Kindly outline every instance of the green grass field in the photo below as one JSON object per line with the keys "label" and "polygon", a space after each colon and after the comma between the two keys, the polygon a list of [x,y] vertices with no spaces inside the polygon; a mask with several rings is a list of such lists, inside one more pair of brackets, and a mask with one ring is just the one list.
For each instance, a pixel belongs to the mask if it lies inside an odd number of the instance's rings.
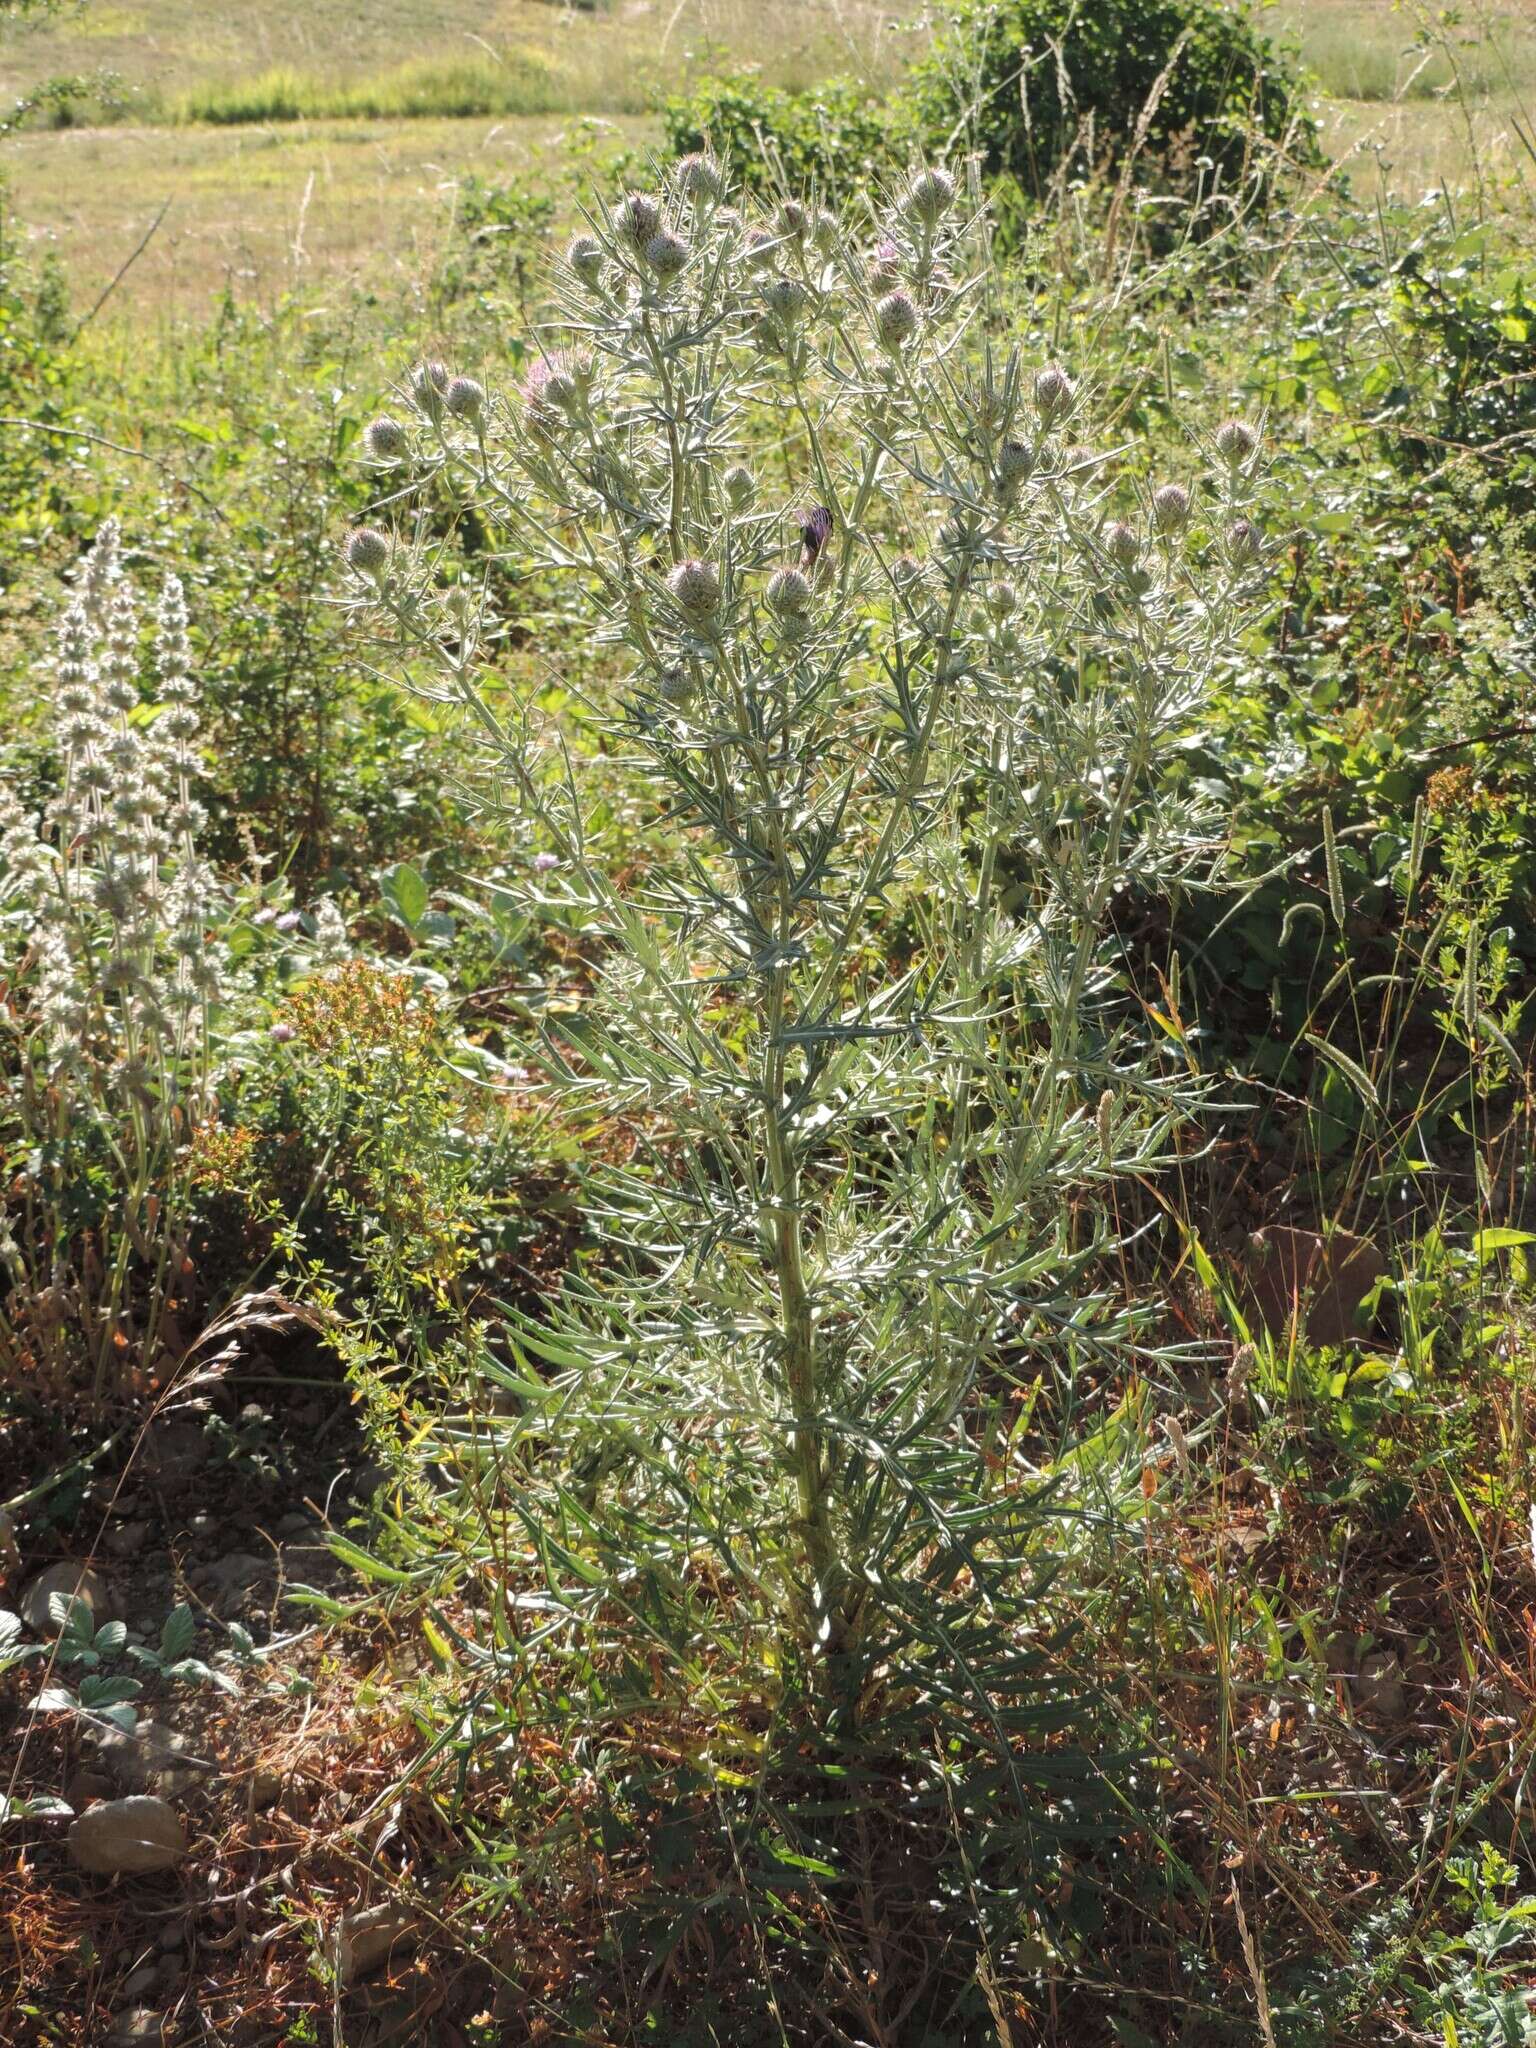
{"label": "green grass field", "polygon": [[[152,241],[112,293],[115,312],[141,321],[195,310],[225,285],[263,302],[314,280],[362,280],[387,271],[429,276],[462,176],[489,176],[575,149],[576,116],[609,126],[582,131],[580,147],[643,143],[654,94],[720,62],[757,66],[791,86],[840,69],[883,83],[898,73],[925,27],[911,0],[792,0],[774,9],[745,0],[625,0],[589,12],[544,1],[376,0],[348,18],[345,30],[292,0],[239,0],[213,11],[179,0],[115,6],[88,0],[43,24],[0,30],[5,81],[22,97],[58,77],[97,80],[97,96],[73,103],[73,126],[30,124],[3,145],[14,207],[38,249],[57,255],[76,297],[93,303],[165,208]],[[1516,127],[1522,105],[1536,104],[1536,38],[1507,0],[1423,48],[1415,16],[1382,0],[1283,0],[1272,23],[1297,41],[1324,89],[1323,126],[1330,148],[1401,194],[1468,180],[1474,160],[1493,182],[1532,168]],[[1459,69],[1465,96],[1446,91]]]}

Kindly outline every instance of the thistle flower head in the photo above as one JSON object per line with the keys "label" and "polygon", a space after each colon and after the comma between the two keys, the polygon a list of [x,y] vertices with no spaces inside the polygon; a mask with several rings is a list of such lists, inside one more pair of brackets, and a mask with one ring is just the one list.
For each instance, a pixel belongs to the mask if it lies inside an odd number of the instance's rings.
{"label": "thistle flower head", "polygon": [[792,277],[776,275],[764,288],[764,303],[769,313],[785,327],[795,325],[808,303],[809,295],[805,287]]}
{"label": "thistle flower head", "polygon": [[756,484],[751,470],[742,464],[736,464],[726,471],[722,480],[728,503],[734,511],[741,512],[750,508],[756,497]]}
{"label": "thistle flower head", "polygon": [[803,239],[811,225],[811,217],[806,208],[797,201],[788,198],[779,207],[777,217],[780,232],[784,237],[797,240]]}
{"label": "thistle flower head", "polygon": [[915,219],[929,227],[936,225],[949,210],[956,196],[955,179],[941,167],[931,167],[920,172],[912,179],[905,197],[905,210]]}
{"label": "thistle flower head", "polygon": [[417,407],[427,419],[435,421],[441,414],[443,396],[450,381],[450,374],[446,366],[439,360],[426,360],[416,366],[411,374],[410,385],[412,398]]}
{"label": "thistle flower head", "polygon": [[1185,488],[1176,482],[1163,483],[1154,493],[1151,500],[1154,526],[1160,534],[1170,534],[1180,531],[1187,524],[1191,509],[1189,494]]}
{"label": "thistle flower head", "polygon": [[1219,454],[1233,467],[1239,466],[1253,455],[1258,445],[1258,438],[1253,428],[1241,419],[1229,418],[1220,423],[1214,435],[1215,446]]}
{"label": "thistle flower head", "polygon": [[600,280],[605,255],[601,242],[591,232],[582,232],[575,235],[567,246],[566,261],[571,270],[587,285],[594,285]]}
{"label": "thistle flower head", "polygon": [[684,156],[677,164],[674,177],[677,190],[692,203],[703,206],[713,205],[723,197],[726,185],[724,170],[714,155],[703,152],[695,152]]}
{"label": "thistle flower head", "polygon": [[1103,540],[1105,551],[1111,561],[1121,568],[1133,568],[1140,556],[1141,546],[1139,537],[1133,528],[1125,522],[1115,521],[1105,529]]}
{"label": "thistle flower head", "polygon": [[782,618],[802,618],[810,611],[813,595],[810,579],[798,569],[785,568],[777,571],[771,576],[766,588],[766,600],[771,610]]}
{"label": "thistle flower head", "polygon": [[1010,502],[1032,475],[1035,465],[1035,451],[1029,444],[1015,439],[1007,439],[999,447],[995,462],[996,483],[999,496],[1006,502]]}
{"label": "thistle flower head", "polygon": [[717,573],[711,564],[692,558],[675,566],[667,576],[667,588],[688,624],[700,629],[708,628],[717,617],[721,602],[721,587]]}
{"label": "thistle flower head", "polygon": [[547,437],[557,431],[567,419],[579,414],[589,378],[587,367],[564,355],[537,361],[531,368],[521,388],[527,422],[534,431]]}
{"label": "thistle flower head", "polygon": [[1018,608],[1018,594],[1015,585],[1009,580],[1000,578],[987,585],[986,600],[989,611],[999,620],[1012,616]]}
{"label": "thistle flower head", "polygon": [[748,229],[745,241],[745,252],[748,263],[755,268],[760,268],[773,262],[777,245],[777,237],[769,230],[759,225]]}
{"label": "thistle flower head", "polygon": [[837,249],[841,241],[841,229],[836,215],[827,209],[820,209],[817,214],[811,230],[812,239],[817,249],[824,255],[830,255]]}
{"label": "thistle flower head", "polygon": [[403,457],[408,447],[408,439],[405,429],[392,416],[382,415],[369,422],[363,437],[366,451],[373,459],[382,463],[396,463]]}
{"label": "thistle flower head", "polygon": [[1034,382],[1035,401],[1043,421],[1048,425],[1065,415],[1070,410],[1076,395],[1076,386],[1062,366],[1051,364],[1037,372]]}
{"label": "thistle flower head", "polygon": [[681,237],[664,228],[655,234],[645,243],[644,253],[647,264],[663,281],[669,281],[679,276],[686,266],[689,254],[688,245]]}
{"label": "thistle flower head", "polygon": [[444,408],[454,418],[474,423],[482,422],[486,411],[486,391],[476,379],[466,376],[456,376],[449,382],[443,395]]}
{"label": "thistle flower head", "polygon": [[638,250],[643,250],[662,227],[661,209],[655,199],[644,193],[633,190],[621,201],[614,214],[614,223],[618,233]]}
{"label": "thistle flower head", "polygon": [[1258,560],[1262,551],[1262,538],[1259,528],[1247,518],[1239,518],[1229,526],[1226,536],[1226,545],[1229,558],[1234,567],[1246,567]]}
{"label": "thistle flower head", "polygon": [[878,292],[893,290],[901,281],[901,262],[900,251],[894,241],[883,239],[874,247],[868,267],[868,277],[871,288]]}
{"label": "thistle flower head", "polygon": [[352,530],[347,536],[343,548],[344,558],[348,567],[358,574],[377,580],[387,568],[390,560],[391,548],[389,538],[377,528],[362,526]]}
{"label": "thistle flower head", "polygon": [[896,290],[880,299],[875,308],[875,329],[880,345],[892,352],[900,352],[916,334],[919,324],[918,310],[914,301],[905,291]]}

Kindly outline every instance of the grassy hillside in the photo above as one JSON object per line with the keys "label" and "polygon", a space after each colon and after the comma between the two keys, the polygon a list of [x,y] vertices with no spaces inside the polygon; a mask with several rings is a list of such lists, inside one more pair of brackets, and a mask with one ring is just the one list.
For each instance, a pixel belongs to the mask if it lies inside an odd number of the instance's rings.
{"label": "grassy hillside", "polygon": [[[927,31],[914,0],[788,0],[770,9],[751,0],[604,0],[586,10],[535,0],[376,0],[349,17],[345,28],[296,0],[237,0],[214,11],[180,0],[114,6],[89,0],[39,23],[0,29],[0,60],[8,92],[45,99],[2,154],[17,210],[38,250],[58,257],[75,295],[92,304],[165,208],[150,244],[114,293],[115,310],[141,320],[192,310],[225,285],[264,304],[306,281],[430,273],[463,178],[508,176],[552,149],[560,160],[644,142],[654,95],[723,60],[793,86],[839,70],[882,84],[899,74]],[[1510,0],[1496,0],[1456,30],[1430,30],[1388,0],[1283,0],[1272,21],[1296,40],[1323,88],[1327,146],[1404,195],[1463,178],[1473,157],[1494,182],[1529,166],[1515,117],[1536,81],[1536,44]],[[1445,90],[1458,73],[1468,96],[1453,102]],[[576,116],[613,125],[577,131]],[[49,102],[49,80],[69,85]]]}

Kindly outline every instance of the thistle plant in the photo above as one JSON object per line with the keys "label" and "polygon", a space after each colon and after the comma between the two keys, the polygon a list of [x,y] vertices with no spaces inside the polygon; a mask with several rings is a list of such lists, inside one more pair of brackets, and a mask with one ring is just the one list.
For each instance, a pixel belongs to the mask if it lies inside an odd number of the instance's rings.
{"label": "thistle plant", "polygon": [[207,1018],[219,992],[217,947],[208,938],[218,890],[196,847],[204,815],[196,796],[199,713],[181,584],[168,575],[157,607],[146,698],[139,603],[121,564],[117,525],[106,523],[61,622],[50,694],[60,776],[54,799],[37,817],[9,784],[0,783],[0,935],[10,952],[2,1024],[10,1085],[0,1140],[12,1171],[0,1238],[7,1287],[0,1327],[22,1383],[32,1391],[78,1392],[82,1370],[98,1404],[136,1369],[154,1365],[163,1340],[165,1311],[184,1279],[179,1150],[207,1103]]}
{"label": "thistle plant", "polygon": [[[346,543],[357,603],[484,737],[490,804],[518,821],[530,907],[556,902],[601,942],[599,983],[577,1022],[534,1047],[551,1088],[602,1102],[638,1137],[630,1162],[598,1173],[602,1260],[573,1279],[545,1322],[513,1320],[521,1414],[498,1426],[499,1494],[484,1472],[485,1436],[464,1447],[466,1514],[526,1525],[576,1637],[658,1645],[699,1684],[699,1642],[762,1645],[743,1660],[762,1709],[878,1746],[902,1723],[918,1776],[939,1722],[1020,1794],[1019,1741],[1072,1715],[1065,1689],[1042,1705],[1043,1588],[1064,1543],[1051,1503],[1078,1370],[1155,1366],[1134,1310],[1110,1281],[1115,1183],[1162,1168],[1199,1092],[1176,1046],[1152,1044],[1124,988],[1122,917],[1207,873],[1222,826],[1177,779],[1178,752],[1237,628],[1254,558],[1225,534],[1254,449],[1234,445],[1139,500],[1111,449],[1091,454],[1092,398],[1066,364],[1028,363],[1006,347],[978,201],[940,167],[921,172],[857,229],[798,204],[743,219],[716,168],[689,160],[664,188],[594,211],[556,280],[557,310],[522,384],[455,416],[430,365],[410,379],[408,448],[382,433],[398,524]],[[468,499],[511,560],[569,580],[589,602],[602,679],[555,678],[574,723],[537,687],[512,697],[495,671],[500,622],[439,570],[407,482]],[[677,858],[625,884],[588,830],[584,756],[604,745],[679,827]],[[1066,1391],[1052,1429],[1010,1426],[1053,1378]],[[525,1657],[498,1629],[484,1659]]]}

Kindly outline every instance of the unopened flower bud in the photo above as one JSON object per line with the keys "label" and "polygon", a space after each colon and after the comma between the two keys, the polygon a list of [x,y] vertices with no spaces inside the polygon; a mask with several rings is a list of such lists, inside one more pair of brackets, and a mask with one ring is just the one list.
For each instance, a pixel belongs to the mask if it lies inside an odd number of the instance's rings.
{"label": "unopened flower bud", "polygon": [[770,577],[766,590],[766,599],[771,609],[782,617],[803,617],[809,611],[812,601],[812,588],[809,578],[796,568],[779,569]]}
{"label": "unopened flower bud", "polygon": [[906,208],[914,218],[929,226],[937,224],[953,203],[956,191],[955,181],[947,171],[937,166],[920,172],[912,181],[906,197]]}
{"label": "unopened flower bud", "polygon": [[411,390],[413,399],[420,411],[430,420],[436,420],[440,415],[443,395],[449,382],[449,372],[444,364],[435,360],[427,360],[416,366],[411,375]]}
{"label": "unopened flower bud", "polygon": [[388,537],[378,529],[364,526],[351,530],[344,543],[343,553],[346,563],[354,572],[377,580],[389,565],[391,549]]}
{"label": "unopened flower bud", "polygon": [[906,292],[897,290],[880,299],[875,308],[875,324],[877,337],[883,347],[893,352],[902,350],[916,333],[919,325],[919,316],[915,303]]}
{"label": "unopened flower bud", "polygon": [[1140,554],[1141,543],[1134,529],[1124,522],[1113,522],[1105,530],[1103,542],[1106,553],[1117,566],[1128,568],[1135,566]]}
{"label": "unopened flower bud", "polygon": [[885,292],[899,285],[901,275],[900,251],[895,243],[887,239],[877,244],[870,261],[868,275],[870,285],[876,292]]}
{"label": "unopened flower bud", "polygon": [[745,251],[748,262],[756,269],[773,262],[778,239],[768,230],[760,226],[754,226],[748,230],[745,243]]}
{"label": "unopened flower bud", "polygon": [[1018,607],[1018,595],[1015,585],[1007,579],[1000,579],[989,584],[986,593],[986,602],[993,616],[999,619],[1005,619],[1013,615]]}
{"label": "unopened flower bud", "polygon": [[392,417],[383,415],[370,422],[364,432],[364,443],[368,453],[379,462],[393,463],[401,459],[407,451],[408,438],[404,428]]}
{"label": "unopened flower bud", "polygon": [[696,152],[685,156],[679,161],[674,174],[677,190],[695,204],[712,205],[722,197],[725,189],[725,175],[719,163],[711,154]]}
{"label": "unopened flower bud", "polygon": [[688,245],[679,236],[663,229],[647,240],[644,251],[647,263],[660,278],[669,281],[681,274],[688,261]]}
{"label": "unopened flower bud", "polygon": [[460,376],[452,379],[443,396],[444,408],[453,417],[475,423],[483,419],[486,407],[486,394],[483,386],[475,378]]}
{"label": "unopened flower bud", "polygon": [[904,553],[893,561],[891,567],[891,578],[899,590],[910,590],[922,581],[923,566],[915,557]]}
{"label": "unopened flower bud", "polygon": [[1031,475],[1035,465],[1035,451],[1026,443],[1011,439],[1004,442],[998,450],[995,467],[998,493],[1006,501],[1011,501]]}
{"label": "unopened flower bud", "polygon": [[521,389],[528,425],[537,434],[549,438],[560,430],[565,420],[580,411],[584,379],[567,359],[560,357],[539,362],[532,367]]}
{"label": "unopened flower bud", "polygon": [[721,590],[717,573],[710,564],[697,560],[688,560],[674,567],[667,578],[667,587],[685,618],[692,625],[702,628],[712,623],[720,610]]}
{"label": "unopened flower bud", "polygon": [[809,296],[805,288],[795,278],[779,276],[772,279],[764,289],[764,302],[769,312],[785,326],[792,326],[798,319],[807,304]]}
{"label": "unopened flower bud", "polygon": [[827,209],[821,209],[817,214],[812,230],[812,238],[818,250],[825,255],[833,253],[840,242],[840,225],[836,215]]}
{"label": "unopened flower bud", "polygon": [[1171,482],[1159,487],[1153,494],[1151,503],[1155,528],[1161,534],[1171,534],[1179,531],[1187,524],[1191,508],[1189,494],[1182,485]]}
{"label": "unopened flower bud", "polygon": [[1227,551],[1230,560],[1235,567],[1249,566],[1259,558],[1262,548],[1261,534],[1257,526],[1247,518],[1239,518],[1229,526],[1226,537]]}
{"label": "unopened flower bud", "polygon": [[587,231],[574,236],[566,250],[566,260],[572,271],[588,285],[595,285],[600,278],[604,259],[603,246],[596,237]]}
{"label": "unopened flower bud", "polygon": [[640,192],[630,192],[618,206],[614,217],[617,230],[638,249],[643,250],[662,227],[661,211],[656,201],[648,195]]}
{"label": "unopened flower bud", "polygon": [[780,231],[783,236],[795,239],[803,239],[810,224],[810,217],[805,207],[791,198],[783,202],[778,211],[778,220]]}
{"label": "unopened flower bud", "polygon": [[1049,425],[1070,410],[1076,395],[1074,382],[1059,365],[1048,365],[1037,373],[1034,382],[1034,393],[1037,406],[1044,421]]}
{"label": "unopened flower bud", "polygon": [[1231,466],[1237,467],[1253,455],[1258,445],[1257,435],[1248,424],[1235,418],[1230,418],[1219,424],[1214,437],[1217,451]]}

